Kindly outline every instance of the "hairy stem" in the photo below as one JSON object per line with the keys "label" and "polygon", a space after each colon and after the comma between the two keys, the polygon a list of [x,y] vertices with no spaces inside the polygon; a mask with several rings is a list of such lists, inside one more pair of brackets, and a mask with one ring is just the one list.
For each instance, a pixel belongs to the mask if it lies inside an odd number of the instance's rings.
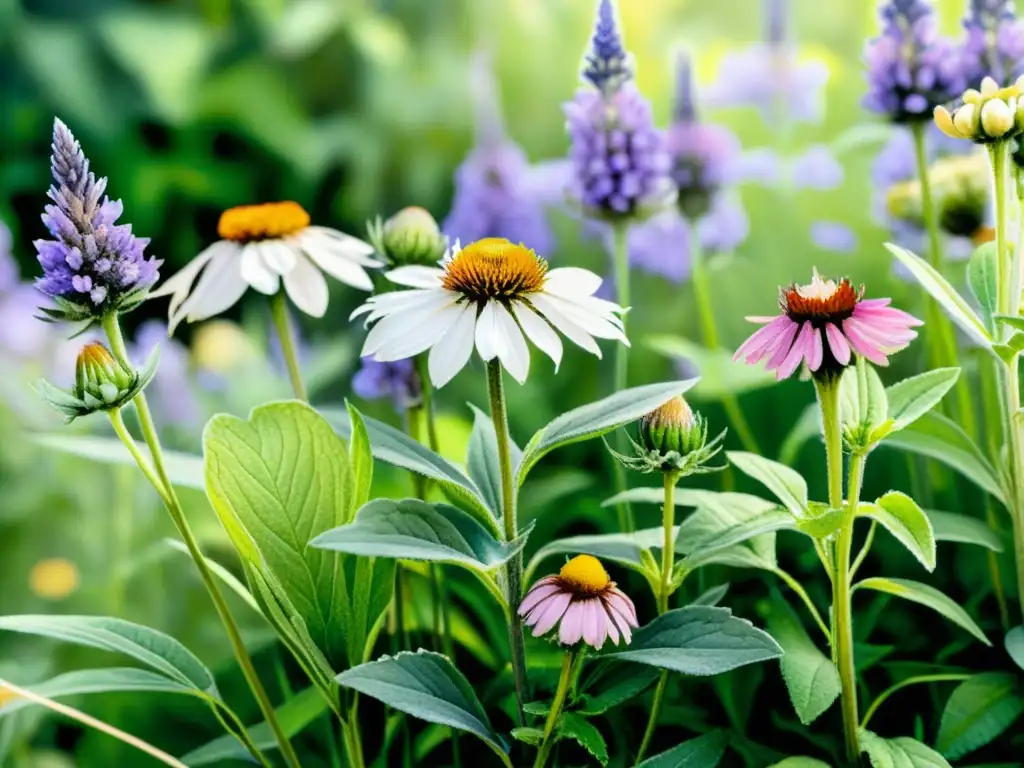
{"label": "hairy stem", "polygon": [[848,759],[854,764],[860,755],[857,689],[853,639],[853,626],[850,558],[854,528],[855,515],[863,479],[865,456],[856,453],[850,460],[848,489],[849,499],[843,523],[838,533],[836,549],[836,576],[834,584],[835,645],[842,690],[842,712]]}
{"label": "hairy stem", "polygon": [[[628,310],[630,303],[630,276],[627,239],[628,235],[628,224],[612,224],[616,296],[618,305]],[[620,392],[628,387],[628,367],[629,347],[621,343],[616,345],[615,360],[614,392]],[[621,532],[632,532],[636,526],[631,505],[628,501],[622,501],[617,505],[618,527]],[[612,462],[616,492],[623,493],[628,489],[626,470],[617,460]],[[616,438],[619,453],[628,453],[629,449],[625,434],[620,432]],[[628,313],[622,316],[624,334],[627,330]]]}
{"label": "hairy stem", "polygon": [[294,394],[297,399],[308,402],[308,395],[302,379],[293,329],[288,314],[286,297],[284,291],[280,289],[270,300],[271,316],[280,342],[282,355],[284,359]]}
{"label": "hairy stem", "polygon": [[553,702],[545,724],[542,740],[534,764],[534,768],[543,768],[546,763],[555,741],[552,737],[565,702],[576,667],[576,654],[570,650],[564,651],[561,673]]}

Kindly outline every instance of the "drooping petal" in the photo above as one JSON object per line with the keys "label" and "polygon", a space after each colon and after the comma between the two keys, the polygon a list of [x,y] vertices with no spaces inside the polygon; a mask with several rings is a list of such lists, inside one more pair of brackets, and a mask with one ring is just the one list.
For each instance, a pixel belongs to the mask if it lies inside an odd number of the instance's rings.
{"label": "drooping petal", "polygon": [[811,331],[811,336],[810,347],[807,358],[808,368],[813,372],[819,369],[823,361],[823,344],[822,333],[819,329],[812,326]]}
{"label": "drooping petal", "polygon": [[448,306],[453,306],[455,302],[444,292],[424,292],[417,299],[416,303],[388,313],[372,327],[365,340],[361,356],[375,355],[384,345],[401,344],[405,337],[430,320],[433,315]]}
{"label": "drooping petal", "polygon": [[544,292],[570,298],[580,296],[590,296],[597,292],[602,282],[602,278],[589,270],[575,267],[560,267],[549,271],[544,285]]}
{"label": "drooping petal", "polygon": [[243,248],[240,263],[241,277],[252,287],[263,294],[272,295],[277,292],[280,286],[280,276],[265,263],[258,243],[250,243]]}
{"label": "drooping petal", "polygon": [[884,367],[888,365],[888,358],[880,349],[858,331],[855,325],[850,325],[850,318],[843,322],[843,331],[853,350],[853,351],[877,365]]}
{"label": "drooping petal", "polygon": [[789,352],[776,371],[778,381],[788,377],[796,370],[802,360],[808,357],[812,343],[811,336],[813,328],[810,322],[804,322],[798,335]]}
{"label": "drooping petal", "polygon": [[539,637],[547,633],[562,618],[570,604],[572,596],[567,592],[562,592],[545,599],[543,612],[534,611],[529,617],[533,624],[532,633],[533,637]]}
{"label": "drooping petal", "polygon": [[356,288],[367,291],[373,291],[373,283],[359,259],[343,252],[331,246],[329,242],[325,243],[324,238],[320,238],[310,235],[308,229],[295,238],[302,250],[319,268],[339,281]]}
{"label": "drooping petal", "polygon": [[791,348],[794,340],[800,328],[799,324],[791,321],[790,325],[786,326],[782,331],[777,342],[774,346],[774,352],[765,365],[766,370],[773,370],[779,366],[785,359]]}
{"label": "drooping petal", "polygon": [[840,365],[846,366],[849,362],[851,357],[851,350],[848,342],[840,329],[833,323],[830,322],[825,324],[825,331],[832,354]]}
{"label": "drooping petal", "polygon": [[571,341],[600,359],[602,355],[601,350],[591,335],[563,313],[558,307],[550,304],[542,294],[534,294],[530,298],[533,307],[541,313],[554,327]]}
{"label": "drooping petal", "polygon": [[396,284],[414,288],[421,288],[436,289],[442,284],[444,276],[444,270],[432,267],[412,265],[397,268],[384,273],[388,280]]}
{"label": "drooping petal", "polygon": [[476,315],[476,306],[464,305],[459,308],[460,314],[448,332],[440,338],[432,348],[428,357],[428,371],[434,386],[440,388],[449,382],[467,363],[473,352]]}
{"label": "drooping petal", "polygon": [[523,599],[517,611],[520,616],[525,616],[539,603],[545,598],[561,590],[557,583],[550,582],[546,583],[539,583],[534,585]]}
{"label": "drooping petal", "polygon": [[293,303],[302,311],[309,316],[317,318],[323,317],[327,309],[329,298],[329,291],[326,280],[318,268],[304,255],[300,255],[297,259],[293,268],[283,276],[284,286],[287,294]]}
{"label": "drooping petal", "polygon": [[505,340],[499,328],[495,309],[497,302],[493,301],[487,301],[477,318],[475,335],[476,349],[484,361],[489,361],[505,353]]}
{"label": "drooping petal", "polygon": [[519,326],[503,304],[493,301],[494,307],[496,328],[503,338],[503,351],[498,355],[503,366],[518,383],[524,383],[528,375],[530,360],[529,350]]}
{"label": "drooping petal", "polygon": [[514,302],[511,309],[527,337],[539,348],[554,361],[556,374],[559,367],[563,351],[562,343],[558,335],[546,321],[538,315],[528,306],[521,302]]}
{"label": "drooping petal", "polygon": [[170,318],[169,332],[173,333],[174,329],[184,317],[190,322],[200,321],[219,314],[234,305],[248,289],[249,285],[243,278],[240,271],[240,260],[234,257],[234,253],[223,253],[208,265],[188,298],[181,306],[176,314]]}
{"label": "drooping petal", "polygon": [[746,363],[756,363],[771,349],[783,330],[793,322],[787,316],[782,315],[771,319],[769,323],[756,331],[737,349],[732,358],[734,362],[746,357]]}
{"label": "drooping petal", "polygon": [[608,602],[626,617],[634,627],[638,626],[638,619],[634,605],[631,599],[623,592],[619,589],[613,587],[606,595]]}
{"label": "drooping petal", "polygon": [[269,239],[257,244],[264,262],[270,269],[281,275],[285,275],[294,268],[298,259],[298,254],[294,247],[283,241],[275,239]]}
{"label": "drooping petal", "polygon": [[573,645],[581,639],[586,628],[587,608],[589,600],[572,601],[561,620],[559,635],[559,642],[564,645]]}
{"label": "drooping petal", "polygon": [[[423,352],[437,344],[457,321],[461,315],[461,309],[456,305],[450,304],[423,316],[420,323],[408,328],[401,337],[393,337],[375,353],[376,360],[386,362],[410,358]],[[393,316],[381,321],[373,330],[392,319],[397,319]]]}

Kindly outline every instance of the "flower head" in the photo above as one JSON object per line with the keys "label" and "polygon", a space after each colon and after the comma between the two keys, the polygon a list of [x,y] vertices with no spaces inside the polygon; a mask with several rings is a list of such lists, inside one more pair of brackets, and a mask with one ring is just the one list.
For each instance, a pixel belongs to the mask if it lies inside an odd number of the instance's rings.
{"label": "flower head", "polygon": [[776,371],[779,381],[792,375],[803,360],[813,375],[820,377],[835,376],[859,354],[876,365],[886,366],[890,355],[906,347],[917,334],[911,328],[923,323],[905,312],[889,307],[891,299],[863,299],[863,289],[855,289],[848,279],[823,279],[815,270],[811,283],[804,285],[793,284],[780,292],[780,307],[783,314],[776,317],[751,317],[747,320],[766,324],[741,345],[732,359],[754,364],[767,357],[766,369]]}
{"label": "flower head", "polygon": [[639,419],[637,441],[630,438],[635,456],[625,456],[609,448],[616,459],[629,468],[643,472],[656,472],[671,473],[679,477],[713,472],[723,468],[707,466],[708,462],[720,452],[725,435],[724,431],[712,440],[708,442],[708,423],[699,412],[694,412],[680,395]]}
{"label": "flower head", "polygon": [[589,555],[579,555],[566,562],[558,574],[541,579],[534,584],[520,603],[518,612],[535,637],[543,636],[559,624],[558,643],[572,647],[581,641],[599,650],[608,638],[618,646],[620,637],[625,645],[631,643],[632,629],[638,626],[636,611],[631,599],[617,588],[598,559]]}
{"label": "flower head", "polygon": [[352,379],[353,390],[359,397],[370,400],[386,398],[391,399],[396,411],[403,412],[420,401],[421,395],[419,381],[415,371],[415,367],[411,358],[389,362],[380,362],[370,357],[364,357],[361,361],[361,366]]}
{"label": "flower head", "polygon": [[961,65],[967,87],[979,88],[984,77],[991,77],[1000,85],[1008,85],[1024,73],[1024,20],[1018,19],[1013,0],[969,0],[966,17],[963,22],[966,38],[961,50]]}
{"label": "flower head", "polygon": [[439,261],[447,248],[447,239],[441,232],[436,220],[426,209],[416,206],[411,206],[402,209],[384,222],[379,218],[368,226],[370,240],[379,255],[395,266],[412,265],[432,265]]}
{"label": "flower head", "polygon": [[882,31],[880,35],[869,43],[865,54],[869,91],[863,103],[866,108],[895,122],[907,122],[927,119],[934,107],[952,99],[963,90],[965,82],[953,44],[939,35],[934,10],[928,0],[889,0],[881,6]]}
{"label": "flower head", "polygon": [[42,218],[53,239],[34,241],[44,275],[35,283],[40,292],[53,299],[56,307],[41,310],[47,318],[55,320],[91,320],[110,312],[126,312],[140,304],[150,287],[158,280],[160,261],[143,254],[149,239],[135,237],[129,224],[116,225],[123,210],[121,201],[112,201],[104,195],[108,179],[95,177],[78,142],[64,123],[55,118],[51,159],[53,182],[47,193],[52,202],[46,206]]}
{"label": "flower head", "polygon": [[374,247],[356,238],[333,229],[310,225],[310,215],[297,203],[288,201],[236,207],[225,211],[220,218],[217,231],[223,239],[206,249],[153,293],[152,297],[170,295],[169,324],[171,333],[183,319],[192,322],[209,318],[225,311],[236,303],[250,286],[267,296],[277,293],[283,283],[286,294],[300,310],[313,317],[323,317],[328,303],[328,286],[322,271],[353,287],[369,291],[374,287],[365,268],[381,266],[371,255]]}
{"label": "flower head", "polygon": [[944,134],[952,138],[972,140],[976,143],[983,144],[1009,139],[1024,130],[1024,102],[1020,99],[1024,88],[1024,74],[1012,85],[1000,88],[994,79],[986,76],[981,82],[980,90],[969,89],[962,94],[962,104],[953,108],[952,112],[942,105],[936,106],[933,111],[935,123]]}
{"label": "flower head", "polygon": [[367,314],[366,324],[373,324],[361,353],[382,362],[402,360],[429,350],[428,365],[430,377],[436,386],[442,386],[467,364],[474,347],[486,362],[498,357],[505,369],[521,384],[527,377],[530,354],[523,334],[559,365],[563,347],[556,330],[596,356],[602,354],[593,337],[613,339],[628,344],[619,315],[624,311],[617,305],[594,296],[602,281],[597,275],[579,268],[548,269],[547,262],[526,246],[497,238],[487,238],[462,247],[457,243],[448,251],[440,267],[401,267],[386,274],[390,281],[412,289],[374,295],[352,317]]}
{"label": "flower head", "polygon": [[615,10],[612,0],[600,0],[596,22],[591,42],[591,50],[585,55],[582,76],[601,92],[616,90],[622,83],[632,78],[633,74],[630,64],[629,55],[625,49],[615,16]]}

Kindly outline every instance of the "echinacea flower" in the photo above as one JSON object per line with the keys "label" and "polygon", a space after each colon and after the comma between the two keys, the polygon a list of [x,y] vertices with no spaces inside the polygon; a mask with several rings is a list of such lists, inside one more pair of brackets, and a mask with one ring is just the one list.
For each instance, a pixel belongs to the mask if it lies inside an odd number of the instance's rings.
{"label": "echinacea flower", "polygon": [[361,290],[372,291],[373,284],[365,268],[381,266],[371,255],[374,247],[358,239],[331,228],[310,225],[310,215],[297,203],[288,201],[236,207],[225,211],[220,218],[217,231],[223,239],[204,250],[185,267],[165,282],[151,297],[171,296],[168,321],[171,333],[183,319],[193,323],[220,314],[235,304],[250,286],[265,295],[275,295],[283,283],[286,294],[300,310],[313,317],[323,317],[328,303],[328,286],[322,272]]}
{"label": "echinacea flower", "polygon": [[523,617],[525,625],[532,628],[533,637],[541,637],[558,625],[558,643],[571,647],[581,641],[599,650],[608,638],[617,646],[620,640],[625,644],[631,643],[632,629],[638,626],[636,611],[631,599],[615,585],[598,559],[590,555],[578,555],[567,562],[556,575],[541,579],[534,584],[524,597],[518,609],[519,616]]}
{"label": "echinacea flower", "polygon": [[966,17],[963,22],[966,38],[961,50],[961,65],[967,87],[978,88],[984,77],[991,77],[1001,86],[1008,85],[1024,72],[1024,20],[1017,18],[1014,0],[969,0]]}
{"label": "echinacea flower", "polygon": [[821,278],[815,270],[811,283],[780,290],[780,304],[783,314],[776,317],[748,317],[751,322],[767,323],[742,344],[732,359],[754,364],[767,357],[766,370],[776,370],[778,380],[790,377],[804,361],[812,374],[819,377],[829,377],[842,370],[858,355],[879,366],[888,366],[888,356],[906,347],[917,334],[911,327],[923,324],[920,320],[889,306],[891,298],[863,300],[863,287],[859,291],[845,278],[836,281]]}
{"label": "echinacea flower", "polygon": [[373,324],[360,354],[384,362],[402,360],[430,350],[428,361],[429,377],[438,388],[449,381],[467,364],[474,347],[486,362],[498,358],[504,367],[520,384],[526,380],[531,356],[523,334],[559,365],[563,346],[556,331],[600,358],[601,352],[593,338],[613,339],[628,345],[620,316],[624,310],[614,303],[595,297],[602,278],[586,270],[572,267],[549,270],[547,263],[528,247],[498,238],[486,238],[461,248],[458,242],[447,252],[439,267],[408,266],[389,271],[385,276],[394,283],[413,289],[375,294],[351,316],[367,315],[366,324]]}
{"label": "echinacea flower", "polygon": [[53,182],[47,193],[52,203],[47,205],[42,218],[53,239],[34,241],[43,273],[36,283],[37,290],[54,300],[55,308],[40,308],[48,319],[73,321],[92,320],[112,312],[127,312],[143,301],[149,288],[158,280],[160,261],[143,254],[149,239],[135,237],[129,224],[116,225],[124,206],[104,196],[108,179],[95,177],[78,142],[64,123],[55,118],[52,143],[51,166]]}

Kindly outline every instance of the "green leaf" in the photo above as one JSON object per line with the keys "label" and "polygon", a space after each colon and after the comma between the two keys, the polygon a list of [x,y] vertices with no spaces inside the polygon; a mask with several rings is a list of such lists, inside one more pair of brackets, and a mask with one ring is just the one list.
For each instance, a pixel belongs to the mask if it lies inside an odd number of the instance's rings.
{"label": "green leaf", "polygon": [[729,461],[741,471],[764,485],[798,518],[807,516],[808,495],[806,482],[796,471],[782,464],[748,452],[729,451],[727,455]]}
{"label": "green leaf", "polygon": [[[726,532],[742,524],[752,524],[752,520],[770,512],[780,512],[775,503],[754,495],[729,492],[714,492],[683,488],[676,491],[676,506],[695,506],[697,510],[680,524],[676,540],[677,553],[684,555],[695,555],[689,563],[705,565],[712,559],[719,562],[726,550],[748,550],[758,562],[752,567],[771,568],[776,565],[775,532],[767,532],[754,535],[739,547],[728,546],[721,549],[713,549],[709,545]],[[737,552],[740,559],[749,560],[745,552]],[[748,563],[738,567],[751,567]],[[706,550],[698,555],[698,549]]]}
{"label": "green leaf", "polygon": [[1002,314],[993,315],[993,319],[997,322],[1015,330],[1024,331],[1024,316],[1018,316]]}
{"label": "green leaf", "polygon": [[526,727],[516,727],[511,732],[511,736],[516,740],[538,748],[543,740],[543,730],[538,728]]}
{"label": "green leaf", "polygon": [[558,417],[533,435],[525,449],[522,459],[517,468],[517,481],[520,486],[532,468],[538,461],[553,450],[574,443],[598,437],[636,420],[656,409],[674,397],[683,394],[697,383],[697,379],[689,379],[626,389],[600,400],[570,411]]}
{"label": "green leaf", "polygon": [[352,491],[350,495],[349,514],[350,520],[369,499],[372,484],[373,468],[373,460],[368,433],[362,416],[352,405],[346,402],[349,416],[352,427],[349,439],[349,456],[352,481]]}
{"label": "green leaf", "polygon": [[916,740],[906,737],[884,739],[865,729],[860,729],[860,739],[863,751],[867,752],[873,768],[952,768],[940,754]]}
{"label": "green leaf", "polygon": [[844,509],[830,509],[825,504],[810,503],[810,507],[814,516],[796,521],[796,530],[816,539],[826,539],[834,535],[844,523],[846,514]]}
{"label": "green leaf", "polygon": [[321,533],[349,522],[353,482],[345,443],[318,413],[303,403],[288,401],[254,408],[248,421],[225,415],[215,416],[208,424],[204,433],[208,498],[239,553],[258,571],[273,574],[267,581],[280,601],[284,596],[305,625],[309,637],[337,670],[363,661],[390,600],[394,562],[347,557],[308,546],[308,542]]}
{"label": "green leaf", "polygon": [[876,500],[874,504],[866,503],[858,505],[857,512],[858,517],[869,517],[882,525],[921,562],[929,572],[934,571],[936,564],[936,540],[929,518],[908,495],[896,491],[891,491]]}
{"label": "green leaf", "polygon": [[1005,504],[1004,494],[995,471],[982,452],[959,426],[946,417],[933,411],[924,414],[905,428],[886,437],[886,444],[939,460],[971,480],[998,500]]}
{"label": "green leaf", "polygon": [[168,635],[150,628],[112,617],[69,615],[18,615],[0,617],[0,629],[29,635],[47,637],[76,645],[124,654],[182,684],[213,696],[217,695],[213,676],[206,666],[182,644]]}
{"label": "green leaf", "polygon": [[340,674],[336,680],[342,687],[349,688],[376,699],[397,710],[426,721],[456,728],[476,735],[496,751],[503,754],[507,752],[504,742],[491,725],[482,705],[467,680],[444,655],[420,649],[417,653],[404,652],[355,667]]}
{"label": "green leaf", "polygon": [[692,542],[691,550],[684,559],[688,567],[694,567],[698,564],[704,564],[705,559],[710,555],[733,545],[743,543],[762,535],[783,530],[797,530],[797,522],[790,513],[780,509],[773,509],[757,515],[725,529],[711,533],[704,537]]}
{"label": "green leaf", "polygon": [[[498,511],[502,509],[501,492],[501,477],[496,434],[491,417],[470,403],[475,418],[467,449],[467,469],[470,477],[480,490],[485,500],[495,512],[495,516],[500,518]],[[511,461],[513,468],[519,465],[523,452],[510,440]]]}
{"label": "green leaf", "polygon": [[646,665],[598,660],[594,666],[594,670],[586,676],[581,686],[583,693],[575,711],[585,715],[599,715],[637,696],[652,684],[660,674],[655,668]]}
{"label": "green leaf", "polygon": [[956,687],[947,702],[943,712],[936,741],[936,748],[949,759],[957,759],[993,741],[1011,726],[1024,711],[1024,702],[1016,676],[1008,673],[992,672],[973,676]]}
{"label": "green leaf", "polygon": [[975,313],[967,302],[940,273],[924,260],[912,253],[892,243],[886,243],[885,247],[905,266],[931,296],[942,305],[951,319],[964,331],[978,343],[987,348],[991,346],[993,340],[983,322]]}
{"label": "green leaf", "polygon": [[716,768],[724,755],[729,739],[728,732],[719,730],[704,735],[687,741],[669,750],[654,756],[640,763],[636,768]]}
{"label": "green leaf", "polygon": [[[291,697],[275,710],[278,722],[286,736],[290,739],[296,736],[325,712],[327,708],[326,700],[315,687],[309,687]],[[207,765],[221,765],[227,761],[251,762],[251,757],[238,739],[229,734],[217,738],[179,758],[191,768]],[[272,731],[265,721],[247,729],[250,737],[258,748],[264,752],[278,748],[278,743]]]}
{"label": "green leaf", "polygon": [[967,264],[967,280],[971,291],[979,305],[987,328],[991,331],[993,327],[993,314],[997,311],[998,299],[998,259],[997,244],[993,242],[986,242],[975,249]]}
{"label": "green leaf", "polygon": [[730,395],[735,396],[767,387],[777,382],[775,375],[759,366],[746,365],[732,361],[732,353],[723,349],[709,349],[686,338],[669,335],[656,335],[645,339],[646,346],[674,360],[685,360],[691,362],[699,372],[700,380],[694,389],[694,397],[701,400],[719,401]]}
{"label": "green leaf", "polygon": [[886,389],[888,404],[888,418],[893,419],[893,430],[901,430],[931,410],[955,384],[959,377],[961,368],[939,368],[905,379]]}
{"label": "green leaf", "polygon": [[725,596],[728,592],[730,585],[728,582],[723,584],[712,587],[706,590],[688,604],[692,605],[699,605],[716,606]]}
{"label": "green leaf", "polygon": [[995,552],[1003,552],[1003,545],[996,533],[983,521],[979,519],[960,514],[933,510],[927,510],[936,541],[945,541],[972,544],[985,547]]}
{"label": "green leaf", "polygon": [[632,644],[623,650],[606,654],[606,658],[637,662],[686,674],[702,676],[718,674],[738,667],[779,657],[783,651],[770,635],[754,626],[748,621],[733,616],[728,609],[702,606],[694,606],[670,610],[634,632]]}
{"label": "green leaf", "polygon": [[[490,508],[475,483],[453,464],[401,431],[375,419],[363,416],[374,458],[405,470],[419,474],[435,482],[447,493],[460,502],[497,536],[500,535],[497,511]],[[349,439],[352,428],[348,412],[335,408],[320,408],[319,412],[343,438]]]}
{"label": "green leaf", "polygon": [[652,548],[662,546],[664,530],[660,527],[628,533],[578,535],[553,541],[539,549],[531,559],[526,570],[527,575],[532,574],[542,561],[552,556],[561,554],[566,555],[589,554],[603,560],[610,561],[644,574],[651,557],[648,551]]}
{"label": "green leaf", "polygon": [[1004,644],[1007,651],[1013,661],[1022,669],[1024,669],[1024,624],[1010,630],[1005,637]]}
{"label": "green leaf", "polygon": [[362,556],[450,563],[485,572],[504,564],[524,547],[528,536],[524,534],[511,543],[500,542],[470,514],[453,506],[441,503],[432,504],[416,499],[375,499],[360,509],[353,523],[326,531],[309,542],[311,547]]}
{"label": "green leaf", "polygon": [[962,607],[940,591],[926,584],[904,579],[873,577],[861,581],[854,585],[855,589],[869,589],[897,596],[921,604],[934,610],[967,631],[986,645],[992,645],[983,632]]}
{"label": "green leaf", "polygon": [[872,428],[879,426],[886,420],[888,410],[887,393],[875,368],[863,358],[859,358],[856,365],[849,367],[844,371],[840,380],[840,407],[841,421],[843,425],[866,425]]}
{"label": "green leaf", "polygon": [[608,764],[608,752],[606,742],[598,729],[586,719],[572,712],[564,712],[561,717],[558,728],[558,733],[561,738],[569,738],[574,740],[603,766]]}
{"label": "green leaf", "polygon": [[841,683],[837,666],[813,642],[804,629],[798,617],[784,600],[778,598],[772,602],[772,610],[768,618],[768,628],[784,652],[779,664],[792,704],[802,724],[809,725],[828,709],[841,693]]}
{"label": "green leaf", "polygon": [[[40,434],[32,437],[33,441],[42,446],[64,453],[103,463],[136,467],[136,462],[124,444],[118,438],[81,435],[49,434]],[[205,490],[202,457],[174,451],[163,450],[166,468],[172,484],[180,487]],[[138,444],[141,451],[146,454],[147,450],[144,445]]]}
{"label": "green leaf", "polygon": [[817,759],[805,756],[795,756],[786,758],[779,762],[768,767],[770,768],[833,768],[830,764]]}

